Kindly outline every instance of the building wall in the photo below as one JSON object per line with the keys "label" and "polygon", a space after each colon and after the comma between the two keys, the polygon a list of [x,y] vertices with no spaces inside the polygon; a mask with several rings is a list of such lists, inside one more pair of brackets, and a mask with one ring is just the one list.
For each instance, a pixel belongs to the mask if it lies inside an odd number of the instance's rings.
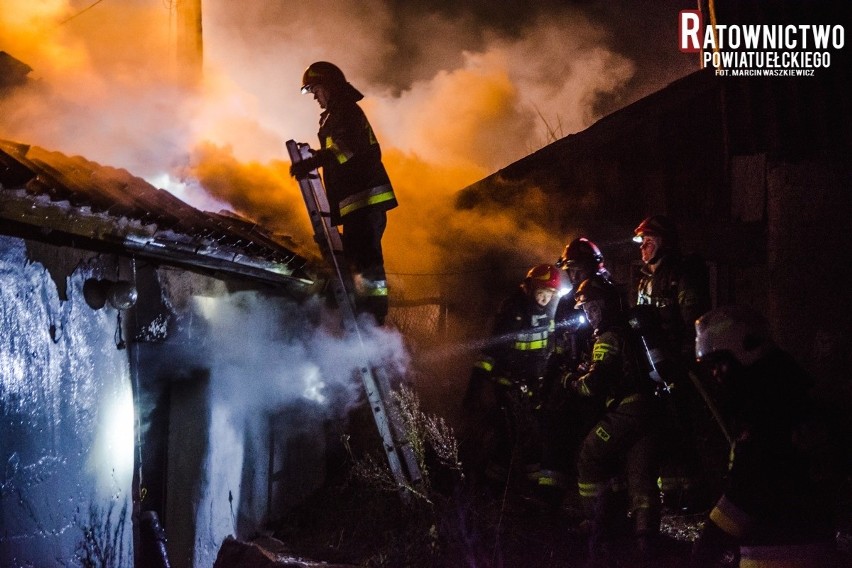
{"label": "building wall", "polygon": [[807,367],[816,380],[819,394],[846,411],[852,411],[852,329],[849,316],[852,311],[852,294],[848,288],[852,278],[852,268],[845,258],[852,249],[852,241],[848,227],[848,215],[852,208],[852,168],[839,161],[820,161],[814,160],[786,161],[770,160],[767,171],[767,246],[766,277],[759,285],[765,292],[767,311],[776,339]]}
{"label": "building wall", "polygon": [[0,468],[0,566],[78,566],[88,561],[98,566],[132,566],[131,493],[134,439],[130,372],[126,352],[116,348],[117,315],[115,309],[92,310],[83,299],[83,282],[90,277],[100,277],[114,265],[82,253],[65,250],[66,258],[77,266],[64,283],[66,300],[60,301],[60,291],[44,265],[30,259],[27,243],[19,239],[0,236]]}
{"label": "building wall", "polygon": [[[325,426],[336,414],[330,397],[336,386],[319,371],[328,352],[316,340],[304,309],[284,294],[254,291],[250,282],[235,282],[137,260],[0,236],[0,566],[132,566],[146,552],[134,538],[135,523],[141,511],[156,511],[165,532],[172,567],[211,567],[226,536],[251,539],[289,508],[300,503],[325,480]],[[91,293],[86,281],[118,278],[133,281],[140,296],[134,307],[120,312]],[[339,379],[346,385],[354,364],[343,363]],[[347,392],[340,397],[341,409],[354,398]],[[270,485],[270,473],[277,473],[280,480]]]}

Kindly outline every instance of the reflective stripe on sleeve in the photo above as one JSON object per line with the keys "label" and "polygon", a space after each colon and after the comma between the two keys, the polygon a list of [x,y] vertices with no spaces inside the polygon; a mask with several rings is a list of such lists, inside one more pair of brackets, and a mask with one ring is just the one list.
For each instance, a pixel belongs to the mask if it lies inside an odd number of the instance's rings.
{"label": "reflective stripe on sleeve", "polygon": [[578,489],[580,497],[595,497],[601,494],[607,486],[607,482],[578,482]]}
{"label": "reflective stripe on sleeve", "polygon": [[635,402],[639,400],[639,394],[633,394],[626,397],[625,397],[620,401],[618,406],[620,406],[628,404]]}
{"label": "reflective stripe on sleeve", "polygon": [[716,504],[710,513],[710,520],[715,523],[718,527],[728,534],[738,538],[742,538],[752,526],[753,520],[751,516],[746,513],[729,500],[723,495]]}
{"label": "reflective stripe on sleeve", "polygon": [[344,152],[336,143],[331,136],[327,136],[325,142],[324,148],[332,152],[335,158],[339,164],[343,164],[349,160],[355,153],[349,152]]}
{"label": "reflective stripe on sleeve", "polygon": [[592,361],[601,361],[610,356],[618,353],[618,347],[614,345],[605,343],[599,341],[594,344],[592,354]]}

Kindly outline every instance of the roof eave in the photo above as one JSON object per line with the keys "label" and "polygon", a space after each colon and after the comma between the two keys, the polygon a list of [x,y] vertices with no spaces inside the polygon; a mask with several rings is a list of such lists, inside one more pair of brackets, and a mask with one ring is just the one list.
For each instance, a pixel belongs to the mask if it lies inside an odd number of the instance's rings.
{"label": "roof eave", "polygon": [[[168,263],[218,272],[235,276],[260,280],[269,283],[308,288],[314,281],[301,273],[307,263],[294,254],[286,263],[246,255],[243,251],[231,247],[206,245],[195,240],[180,242],[180,234],[167,237],[153,225],[145,225],[137,220],[127,219],[123,232],[116,231],[115,219],[80,208],[66,208],[46,199],[29,195],[25,189],[14,190],[4,189],[4,199],[0,201],[0,218],[11,222],[0,231],[11,236],[24,236],[54,243],[65,240],[68,244],[81,239],[92,249],[122,251]],[[15,228],[28,227],[26,231]]]}

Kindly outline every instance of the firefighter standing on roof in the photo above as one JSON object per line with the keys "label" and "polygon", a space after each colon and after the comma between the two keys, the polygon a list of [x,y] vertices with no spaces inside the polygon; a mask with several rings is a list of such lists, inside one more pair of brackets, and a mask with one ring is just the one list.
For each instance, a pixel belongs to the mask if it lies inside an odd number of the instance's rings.
{"label": "firefighter standing on roof", "polygon": [[463,403],[469,411],[481,410],[486,386],[491,385],[496,406],[490,420],[495,427],[494,442],[485,473],[490,481],[503,482],[513,466],[526,466],[530,475],[538,469],[541,451],[541,445],[537,412],[541,402],[541,389],[548,358],[551,352],[554,327],[550,306],[560,284],[559,270],[555,266],[543,264],[531,268],[515,293],[503,301],[496,316],[492,333],[473,368]]}
{"label": "firefighter standing on roof", "polygon": [[[629,512],[632,519],[636,550],[643,555],[648,554],[659,533],[659,513],[655,487],[657,440],[657,401],[651,393],[651,383],[642,373],[639,365],[637,340],[627,325],[617,289],[603,277],[597,275],[581,283],[575,293],[578,307],[582,307],[595,333],[591,364],[586,374],[565,376],[566,386],[580,395],[601,397],[605,402],[604,414],[584,438],[578,461],[578,490],[586,514],[591,521],[589,551],[593,563],[605,564],[614,550],[614,542]],[[626,476],[628,504],[617,502],[619,479]]]}
{"label": "firefighter standing on roof", "polygon": [[694,321],[710,308],[708,277],[703,260],[694,256],[686,257],[680,253],[678,233],[673,222],[663,215],[654,215],[643,220],[634,231],[634,240],[640,243],[641,258],[644,264],[641,278],[638,284],[634,322],[643,322],[638,326],[655,353],[663,353],[654,363],[664,387],[660,392],[665,401],[666,417],[664,453],[661,457],[660,485],[667,507],[684,510],[699,510],[707,506],[711,483],[702,472],[706,471],[698,450],[699,438],[718,438],[716,429],[708,420],[699,418],[707,415],[699,394],[689,375],[693,361],[694,337]]}
{"label": "firefighter standing on roof", "polygon": [[354,274],[358,293],[356,304],[357,310],[372,313],[379,324],[383,324],[388,310],[388,289],[381,241],[387,222],[386,212],[398,204],[389,178],[381,159],[381,149],[367,118],[358,103],[364,96],[348,82],[340,69],[332,63],[322,61],[311,64],[305,71],[302,80],[302,92],[312,94],[322,110],[318,133],[320,148],[311,158],[292,164],[290,174],[300,179],[319,167],[323,167],[323,179],[329,202],[332,223],[343,227],[342,239],[345,256]]}

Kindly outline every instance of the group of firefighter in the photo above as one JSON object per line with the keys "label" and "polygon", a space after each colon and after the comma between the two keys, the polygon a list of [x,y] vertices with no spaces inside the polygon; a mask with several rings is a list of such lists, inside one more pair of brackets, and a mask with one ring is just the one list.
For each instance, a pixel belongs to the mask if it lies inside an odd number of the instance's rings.
{"label": "group of firefighter", "polygon": [[[644,263],[637,287],[629,291],[613,282],[598,245],[584,237],[570,241],[557,263],[533,266],[516,292],[500,304],[491,335],[473,368],[463,402],[469,424],[474,423],[471,447],[486,449],[470,455],[473,477],[502,492],[520,484],[539,500],[557,507],[578,494],[591,566],[610,566],[628,542],[636,559],[650,560],[659,552],[661,516],[665,509],[676,514],[709,514],[692,551],[692,566],[715,566],[725,558],[739,558],[740,566],[830,566],[834,552],[836,476],[829,440],[818,413],[808,400],[810,383],[799,366],[772,342],[765,319],[749,308],[731,306],[711,310],[707,265],[698,255],[682,255],[674,222],[657,214],[642,221],[634,231]],[[564,278],[570,283],[570,291],[559,296]]]}
{"label": "group of firefighter", "polygon": [[[471,477],[508,489],[512,478],[526,480],[544,498],[560,507],[573,479],[587,521],[590,565],[613,565],[613,551],[629,537],[637,558],[654,558],[663,509],[708,514],[691,554],[694,567],[711,567],[731,555],[742,566],[831,566],[833,562],[836,499],[841,468],[831,447],[830,430],[809,397],[810,381],[794,360],[774,345],[763,316],[745,307],[729,306],[710,310],[709,285],[704,261],[681,253],[674,222],[658,214],[642,221],[635,231],[644,267],[637,288],[628,291],[612,282],[600,249],[585,237],[569,242],[557,264],[533,266],[516,292],[501,304],[491,335],[471,375],[463,403],[470,423],[491,425],[489,436],[474,437],[471,446],[488,449],[472,460]],[[334,64],[319,60],[304,70],[301,91],[312,95],[320,106],[319,149],[307,159],[291,164],[291,174],[299,180],[322,172],[333,224],[342,227],[344,252],[356,283],[356,309],[382,325],[388,312],[388,290],[381,243],[389,212],[398,203],[382,161],[380,146],[359,103],[363,96]],[[560,296],[561,270],[571,285],[570,293]]]}

